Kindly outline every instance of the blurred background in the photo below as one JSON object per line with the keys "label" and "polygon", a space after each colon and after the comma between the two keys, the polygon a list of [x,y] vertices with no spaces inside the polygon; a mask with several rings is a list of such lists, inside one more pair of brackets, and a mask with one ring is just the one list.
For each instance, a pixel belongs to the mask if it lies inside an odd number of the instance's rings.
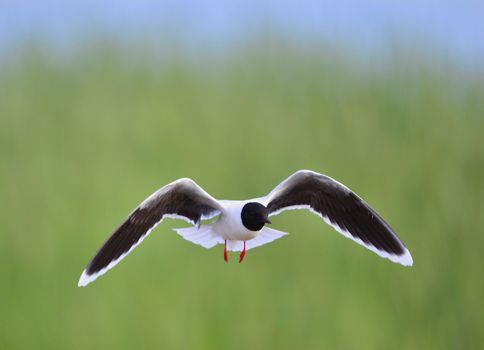
{"label": "blurred background", "polygon": [[[483,210],[484,186],[484,7],[481,1],[279,1],[42,1],[3,1],[0,5],[0,349],[99,349],[103,348],[228,349],[474,349],[484,348]],[[77,288],[78,278],[92,255],[135,206],[156,189],[180,177],[191,177],[216,198],[236,199],[263,196],[292,172],[304,168],[324,173],[346,184],[369,202],[399,234],[414,256],[414,267],[405,268],[385,260],[342,237],[308,212],[297,211],[274,217],[273,226],[292,234],[249,252],[243,264],[238,264],[233,253],[229,264],[224,263],[221,245],[208,251],[183,240],[170,229],[187,224],[169,219],[113,270],[86,288]]]}

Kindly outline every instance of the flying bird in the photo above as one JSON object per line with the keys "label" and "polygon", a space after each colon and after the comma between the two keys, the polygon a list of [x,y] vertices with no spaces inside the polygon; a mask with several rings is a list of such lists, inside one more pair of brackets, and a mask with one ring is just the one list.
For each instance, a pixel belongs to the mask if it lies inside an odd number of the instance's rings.
{"label": "flying bird", "polygon": [[[81,275],[78,286],[85,286],[112,268],[142,242],[157,225],[165,218],[181,219],[193,224],[193,227],[174,229],[178,234],[189,241],[207,248],[211,248],[218,244],[224,245],[224,260],[228,263],[228,251],[240,251],[239,262],[243,261],[247,251],[278,239],[287,233],[265,226],[272,223],[269,218],[287,210],[306,209],[320,217],[338,232],[382,257],[405,266],[411,266],[413,262],[410,252],[392,229],[375,211],[350,189],[328,176],[308,170],[300,170],[293,174],[277,186],[266,196],[247,200],[218,200],[212,197],[192,180],[187,178],[177,180],[161,188],[144,200],[112,234],[89,263]],[[202,224],[201,220],[208,220],[217,217],[214,221]]]}

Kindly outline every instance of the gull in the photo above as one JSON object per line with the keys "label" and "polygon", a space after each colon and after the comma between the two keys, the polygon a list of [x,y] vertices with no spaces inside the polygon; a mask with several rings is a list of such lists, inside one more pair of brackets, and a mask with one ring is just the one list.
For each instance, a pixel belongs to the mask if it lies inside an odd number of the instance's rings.
{"label": "gull", "polygon": [[[218,244],[224,245],[224,260],[228,263],[228,251],[240,251],[239,262],[243,261],[247,251],[278,239],[287,233],[265,226],[272,223],[269,218],[287,210],[306,209],[315,214],[341,234],[382,257],[405,266],[410,266],[414,263],[411,254],[392,228],[364,201],[346,186],[328,176],[308,170],[299,170],[280,183],[267,196],[246,200],[217,200],[211,196],[192,180],[188,178],[179,179],[159,189],[144,200],[112,234],[89,263],[81,275],[78,286],[86,286],[115,266],[148,236],[153,229],[165,218],[183,219],[194,226],[174,230],[186,240],[210,249]],[[215,219],[210,222],[205,220]]]}

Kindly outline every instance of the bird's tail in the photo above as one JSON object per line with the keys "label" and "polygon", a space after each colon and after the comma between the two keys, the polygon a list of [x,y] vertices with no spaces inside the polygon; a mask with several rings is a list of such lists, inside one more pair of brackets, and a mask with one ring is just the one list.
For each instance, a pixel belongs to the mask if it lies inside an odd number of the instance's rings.
{"label": "bird's tail", "polygon": [[[208,249],[213,247],[218,244],[224,244],[225,240],[214,232],[210,223],[199,227],[193,227],[174,229],[177,233],[186,240],[204,247]],[[271,242],[287,234],[287,233],[267,227],[263,227],[263,228],[256,237],[246,242],[247,249],[252,249]],[[243,241],[234,241],[230,240],[226,242],[228,251],[243,251]]]}
{"label": "bird's tail", "polygon": [[174,229],[177,233],[186,240],[191,242],[202,246],[206,248],[211,248],[220,243],[224,243],[224,240],[220,236],[215,234],[212,229],[212,224],[206,224],[199,227],[191,227]]}
{"label": "bird's tail", "polygon": [[[258,247],[271,242],[283,236],[288,234],[288,233],[270,228],[266,226],[262,228],[262,229],[256,237],[246,242],[246,249],[252,249]],[[228,241],[227,248],[230,251],[242,251],[244,246],[243,241]]]}

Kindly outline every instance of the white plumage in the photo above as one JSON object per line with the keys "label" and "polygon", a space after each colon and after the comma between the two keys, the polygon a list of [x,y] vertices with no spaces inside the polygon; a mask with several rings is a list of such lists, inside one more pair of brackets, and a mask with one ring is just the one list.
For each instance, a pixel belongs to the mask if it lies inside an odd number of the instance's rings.
{"label": "white plumage", "polygon": [[[113,233],[90,262],[82,274],[78,286],[85,286],[113,267],[135,248],[164,218],[182,219],[194,225],[194,227],[174,229],[178,234],[186,240],[210,249],[218,244],[224,244],[224,259],[228,258],[227,251],[241,251],[240,262],[244,258],[246,251],[273,241],[287,234],[264,225],[270,222],[269,217],[277,215],[286,210],[307,209],[320,217],[338,232],[379,255],[392,261],[410,267],[413,261],[409,251],[388,224],[358,196],[345,186],[330,177],[308,170],[299,170],[277,186],[266,196],[242,201],[224,200],[216,200],[190,179],[180,179],[163,187],[145,199]],[[202,220],[214,218],[218,218],[211,223],[201,224]]]}

